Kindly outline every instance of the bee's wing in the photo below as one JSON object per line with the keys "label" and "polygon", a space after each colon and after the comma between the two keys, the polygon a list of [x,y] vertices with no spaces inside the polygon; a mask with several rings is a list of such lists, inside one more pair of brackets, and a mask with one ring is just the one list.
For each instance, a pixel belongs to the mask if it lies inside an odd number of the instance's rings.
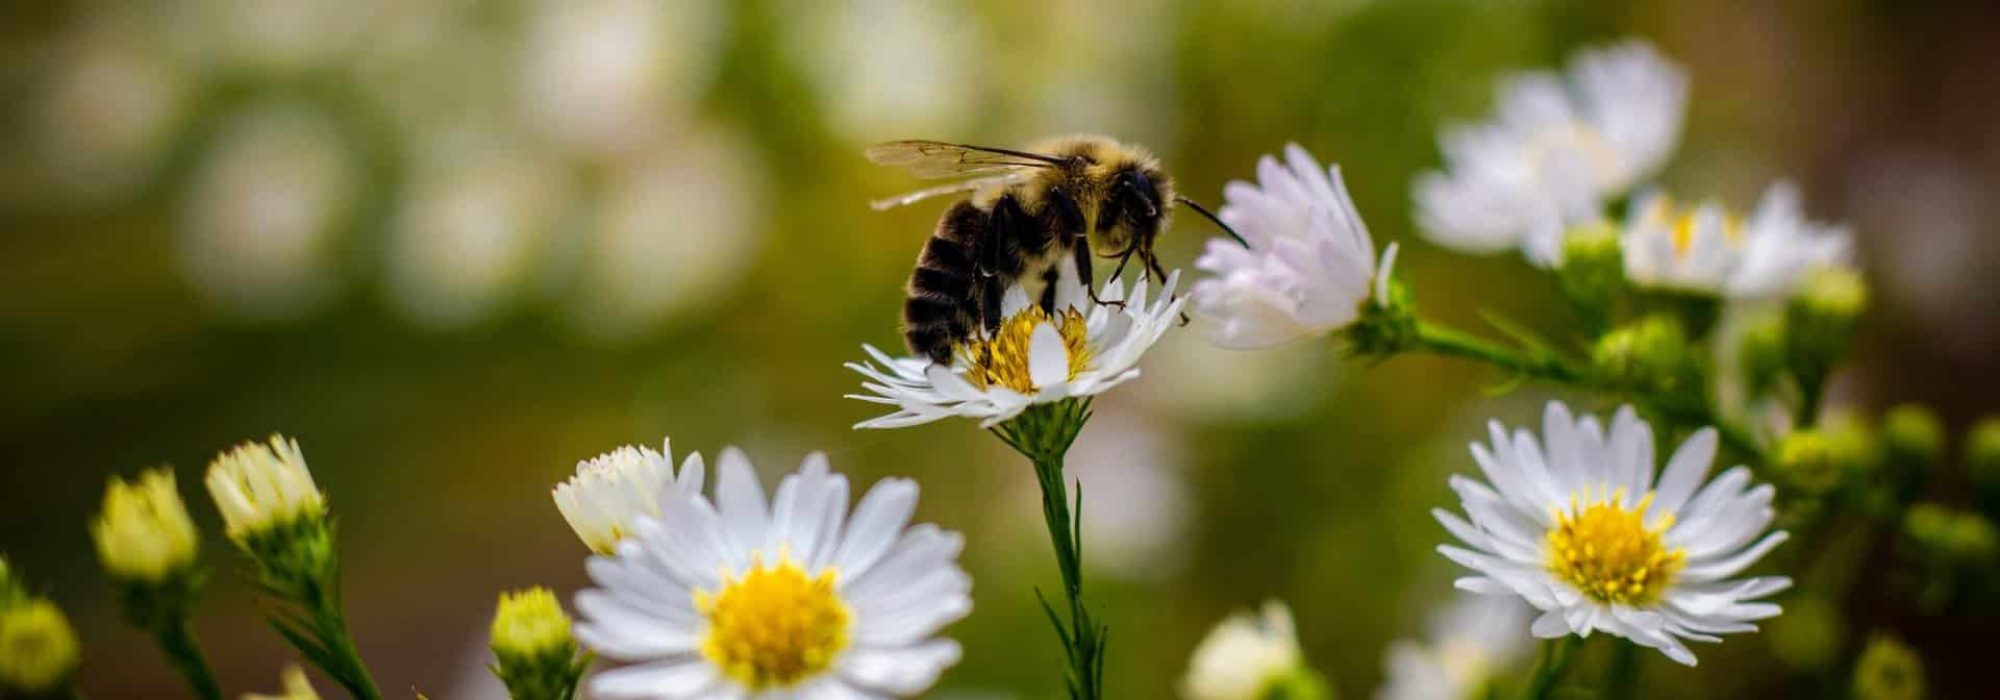
{"label": "bee's wing", "polygon": [[914,176],[930,178],[979,175],[1030,168],[1054,167],[1064,161],[1052,156],[1022,151],[921,140],[904,140],[888,142],[869,147],[865,152],[866,157],[878,164],[906,167]]}
{"label": "bee's wing", "polygon": [[1024,179],[1023,175],[1017,172],[1010,172],[941,185],[904,194],[899,196],[871,201],[870,208],[879,211],[910,204],[938,196],[977,190],[989,186],[1003,185]]}

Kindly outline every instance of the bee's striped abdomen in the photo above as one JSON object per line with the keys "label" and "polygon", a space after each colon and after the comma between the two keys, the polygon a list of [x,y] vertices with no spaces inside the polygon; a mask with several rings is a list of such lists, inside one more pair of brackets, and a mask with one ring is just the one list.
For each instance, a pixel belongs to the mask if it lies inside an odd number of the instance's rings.
{"label": "bee's striped abdomen", "polygon": [[944,214],[931,238],[927,240],[907,285],[903,316],[905,341],[912,353],[927,356],[936,362],[949,363],[955,344],[967,340],[979,322],[977,289],[982,282],[975,264],[988,214],[967,201],[959,201]]}

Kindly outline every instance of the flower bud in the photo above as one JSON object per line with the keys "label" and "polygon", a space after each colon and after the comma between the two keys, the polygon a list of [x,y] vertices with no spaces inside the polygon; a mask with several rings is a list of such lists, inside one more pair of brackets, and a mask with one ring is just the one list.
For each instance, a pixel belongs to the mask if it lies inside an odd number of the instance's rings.
{"label": "flower bud", "polygon": [[1877,470],[1882,455],[1879,441],[1872,428],[1864,419],[1852,412],[1843,410],[1834,410],[1822,419],[1818,432],[1825,438],[1829,458],[1847,478],[1858,478],[1871,474]]}
{"label": "flower bud", "polygon": [[1833,455],[1829,440],[1816,430],[1800,430],[1785,436],[1777,445],[1775,465],[1785,483],[1803,494],[1820,495],[1832,491],[1840,485],[1843,474]]}
{"label": "flower bud", "polygon": [[535,588],[501,595],[490,631],[490,646],[497,660],[492,670],[508,689],[510,697],[520,700],[565,700],[571,696],[585,666],[576,657],[578,647],[571,633],[571,622],[552,593],[547,588]]}
{"label": "flower bud", "polygon": [[1984,417],[1970,429],[1966,437],[1965,452],[1966,469],[1970,479],[1980,492],[1983,499],[1995,507],[1988,511],[2000,515],[2000,416]]}
{"label": "flower bud", "polygon": [[1677,320],[1668,315],[1656,314],[1611,331],[1600,338],[1593,348],[1592,357],[1594,368],[1603,378],[1617,385],[1635,389],[1664,390],[1674,387],[1689,358],[1685,333]]}
{"label": "flower bud", "polygon": [[1867,288],[1859,273],[1844,268],[1830,267],[1813,272],[1786,309],[1786,353],[1792,371],[1808,391],[1816,391],[1833,368],[1847,353],[1857,319],[1866,306]]}
{"label": "flower bud", "polygon": [[194,525],[178,492],[173,473],[165,467],[144,472],[137,480],[126,481],[113,476],[106,490],[102,510],[90,528],[102,565],[115,578],[136,583],[157,584],[172,576],[185,574],[193,565],[197,552],[198,539]]}
{"label": "flower bud", "polygon": [[1914,651],[1889,635],[1877,633],[1870,641],[1856,664],[1853,681],[1853,693],[1856,700],[1918,700],[1925,697],[1925,676],[1921,660]]}
{"label": "flower bud", "polygon": [[74,631],[63,612],[47,599],[34,597],[0,609],[0,697],[33,696],[53,691],[70,680],[79,662],[79,647]]}
{"label": "flower bud", "polygon": [[1594,318],[1603,318],[1626,285],[1622,245],[1616,229],[1609,223],[1600,222],[1571,229],[1564,237],[1562,265],[1557,272],[1559,282],[1566,295]]}
{"label": "flower bud", "polygon": [[1898,491],[1906,498],[1913,496],[1919,491],[1924,478],[1933,471],[1941,453],[1944,440],[1944,431],[1936,414],[1926,407],[1916,404],[1905,404],[1892,409],[1885,415],[1881,435],[1884,459],[1898,485]]}
{"label": "flower bud", "polygon": [[2000,551],[2000,534],[1991,522],[1979,514],[1956,511],[1934,503],[1918,503],[1906,512],[1903,525],[1904,533],[1923,556],[1931,560],[1955,566],[1970,567],[1984,566],[1993,562],[1996,553]]}
{"label": "flower bud", "polygon": [[267,444],[247,443],[217,457],[210,465],[205,480],[209,491],[224,519],[228,536],[239,543],[258,533],[277,528],[298,520],[322,518],[326,509],[323,495],[316,486],[296,441],[274,434]]}
{"label": "flower bud", "polygon": [[1314,695],[1316,675],[1305,665],[1289,608],[1279,601],[1265,603],[1260,616],[1245,612],[1234,614],[1216,626],[1195,650],[1187,674],[1182,681],[1182,696],[1194,700],[1260,700],[1264,698],[1324,698],[1325,694]]}
{"label": "flower bud", "polygon": [[1748,323],[1742,330],[1738,340],[1739,362],[1748,394],[1753,397],[1767,395],[1777,387],[1786,370],[1785,328],[1781,317],[1775,314],[1768,314]]}

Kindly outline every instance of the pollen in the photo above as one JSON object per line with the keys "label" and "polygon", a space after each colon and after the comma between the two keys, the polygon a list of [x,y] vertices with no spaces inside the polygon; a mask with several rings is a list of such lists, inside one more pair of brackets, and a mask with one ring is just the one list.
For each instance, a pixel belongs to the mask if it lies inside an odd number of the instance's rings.
{"label": "pollen", "polygon": [[1647,605],[1656,601],[1686,563],[1686,551],[1679,548],[1667,549],[1662,536],[1673,523],[1669,515],[1648,529],[1643,518],[1653,496],[1649,493],[1630,509],[1621,506],[1625,496],[1622,490],[1585,505],[1574,495],[1567,510],[1556,511],[1557,523],[1548,533],[1547,566],[1557,577],[1569,583],[1590,598],[1603,604]]}
{"label": "pollen", "polygon": [[1031,305],[1003,322],[999,330],[988,337],[968,341],[959,348],[961,364],[968,368],[968,379],[982,391],[997,386],[1025,394],[1035,394],[1039,388],[1034,385],[1030,371],[1030,351],[1035,330],[1045,322],[1054,325],[1063,340],[1067,357],[1067,379],[1073,379],[1088,367],[1091,357],[1086,323],[1081,313],[1071,306],[1052,316],[1038,306]]}
{"label": "pollen", "polygon": [[726,579],[720,593],[694,592],[696,609],[708,620],[708,630],[700,648],[702,655],[729,676],[754,692],[772,688],[792,687],[825,671],[849,644],[852,613],[836,593],[836,571],[829,569],[811,577],[787,557],[771,567],[758,560],[741,576]]}

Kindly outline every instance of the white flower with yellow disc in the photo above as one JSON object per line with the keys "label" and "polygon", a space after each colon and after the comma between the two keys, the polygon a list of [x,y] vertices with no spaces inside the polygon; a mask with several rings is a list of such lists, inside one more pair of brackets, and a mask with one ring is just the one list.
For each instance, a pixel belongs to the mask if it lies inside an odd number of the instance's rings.
{"label": "white flower with yellow disc", "polygon": [[1697,662],[1682,640],[1720,642],[1719,634],[1756,631],[1753,622],[1781,614],[1779,605],[1758,600],[1791,586],[1787,576],[1733,578],[1787,538],[1785,531],[1766,532],[1774,516],[1771,485],[1752,486],[1749,469],[1738,466],[1703,484],[1717,451],[1717,434],[1711,427],[1697,431],[1676,450],[1656,479],[1653,434],[1628,405],[1617,412],[1608,431],[1593,415],[1576,419],[1560,401],[1547,405],[1542,442],[1524,428],[1510,436],[1497,422],[1490,425],[1492,444],[1470,446],[1489,483],[1454,475],[1450,483],[1462,500],[1467,519],[1439,509],[1433,515],[1466,546],[1441,545],[1440,553],[1478,574],[1457,580],[1456,587],[1479,594],[1517,596],[1543,612],[1530,626],[1535,637],[1548,638],[1606,632],[1658,650],[1682,665]]}
{"label": "white flower with yellow disc", "polygon": [[1747,220],[1736,217],[1718,202],[1707,202],[1695,207],[1679,207],[1666,195],[1655,193],[1636,199],[1622,235],[1626,277],[1643,286],[1709,293],[1744,299],[1780,297],[1791,293],[1808,273],[1819,268],[1847,265],[1853,247],[1852,234],[1845,228],[1814,223],[1805,218],[1796,186],[1782,182],[1772,185]]}
{"label": "white flower with yellow disc", "polygon": [[849,481],[830,470],[824,454],[809,455],[797,472],[783,478],[768,503],[749,460],[732,448],[721,453],[712,503],[697,493],[669,490],[661,500],[659,515],[636,518],[632,534],[617,544],[617,556],[592,556],[586,568],[597,587],[577,594],[577,637],[584,646],[625,665],[597,673],[589,683],[592,696],[607,698],[878,697],[920,694],[961,657],[958,643],[932,635],[970,611],[970,578],[956,564],[963,537],[928,524],[908,525],[917,504],[917,485],[907,479],[885,479],[869,490],[849,514]]}
{"label": "white flower with yellow disc", "polygon": [[1096,395],[1138,376],[1137,361],[1175,322],[1185,300],[1174,296],[1179,272],[1171,273],[1156,297],[1150,295],[1146,278],[1136,281],[1128,298],[1122,281],[1109,281],[1098,296],[1109,304],[1093,303],[1069,267],[1057,285],[1053,314],[1030,302],[1018,287],[1009,290],[1002,306],[1005,319],[997,332],[961,345],[954,363],[948,367],[921,357],[892,357],[870,345],[863,346],[874,361],[845,365],[867,378],[862,387],[873,393],[848,396],[853,399],[894,406],[898,411],[856,424],[856,428],[900,428],[957,416],[981,419],[981,428],[989,428],[1015,417],[1031,406]]}

